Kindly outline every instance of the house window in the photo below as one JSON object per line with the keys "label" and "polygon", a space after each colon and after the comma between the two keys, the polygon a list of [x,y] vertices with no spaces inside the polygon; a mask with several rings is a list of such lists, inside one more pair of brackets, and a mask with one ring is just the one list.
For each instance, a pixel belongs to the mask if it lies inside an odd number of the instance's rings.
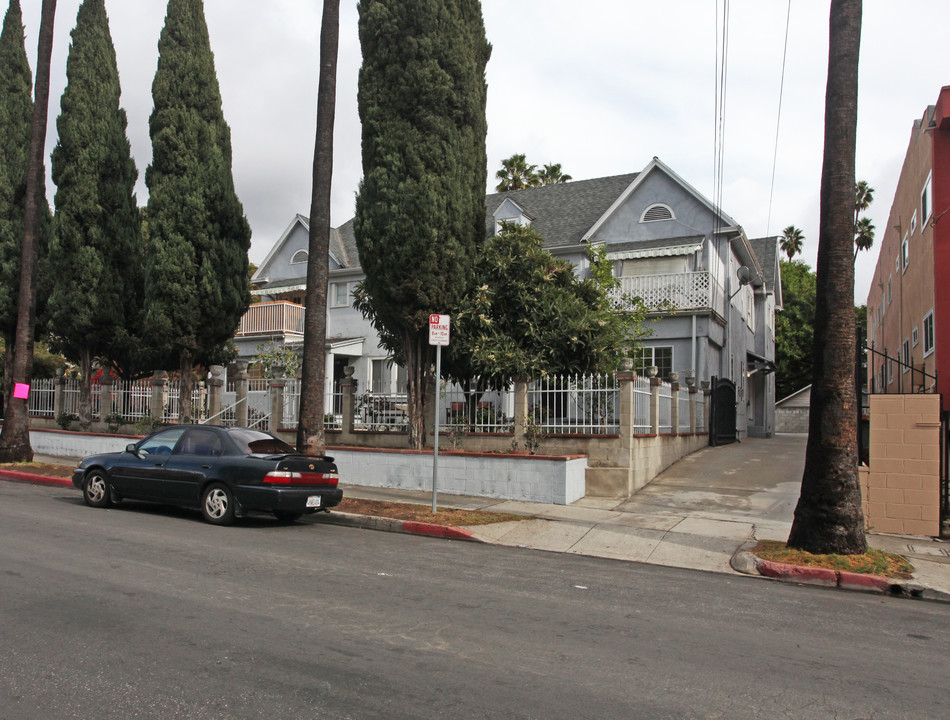
{"label": "house window", "polygon": [[330,295],[331,307],[345,307],[349,305],[349,288],[348,283],[332,283],[330,286]]}
{"label": "house window", "polygon": [[917,347],[919,341],[919,337],[918,328],[915,326],[912,331],[912,342],[914,347]]}
{"label": "house window", "polygon": [[673,371],[673,348],[669,346],[667,347],[642,347],[637,349],[634,353],[634,367],[637,373],[643,376],[647,376],[647,368],[655,365],[658,369],[657,377],[666,380]]}
{"label": "house window", "polygon": [[892,302],[892,276],[888,278],[887,293],[887,303],[889,306]]}
{"label": "house window", "polygon": [[905,234],[901,247],[902,268],[905,271],[909,263],[909,237]]}
{"label": "house window", "polygon": [[372,392],[378,394],[388,394],[391,390],[391,361],[388,359],[375,359],[371,361],[371,384]]}
{"label": "house window", "polygon": [[887,384],[893,383],[894,377],[893,359],[891,357],[887,357]]}
{"label": "house window", "polygon": [[925,225],[930,217],[932,210],[932,196],[931,177],[929,174],[921,193],[921,219],[922,225]]}
{"label": "house window", "polygon": [[912,235],[916,232],[917,224],[917,211],[915,210],[912,216],[911,220],[910,235]]}
{"label": "house window", "polygon": [[661,203],[655,203],[645,209],[640,219],[640,223],[670,220],[675,219],[674,213],[668,205]]}
{"label": "house window", "polygon": [[902,371],[907,373],[911,364],[910,343],[909,339],[905,339],[903,343],[902,354],[901,358],[903,363]]}
{"label": "house window", "polygon": [[308,251],[301,249],[294,253],[291,259],[291,264],[303,264],[307,263],[308,259]]}
{"label": "house window", "polygon": [[934,321],[933,312],[932,310],[923,318],[923,351],[925,357],[931,354],[934,349]]}
{"label": "house window", "polygon": [[523,217],[507,217],[505,218],[500,218],[496,220],[496,235],[499,235],[509,231],[515,227],[522,224]]}

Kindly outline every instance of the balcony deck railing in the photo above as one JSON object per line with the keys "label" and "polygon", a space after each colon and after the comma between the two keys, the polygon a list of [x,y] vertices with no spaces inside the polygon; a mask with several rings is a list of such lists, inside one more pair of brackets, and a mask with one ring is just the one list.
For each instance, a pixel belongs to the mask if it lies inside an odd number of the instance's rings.
{"label": "balcony deck railing", "polygon": [[620,291],[625,296],[640,297],[650,311],[690,311],[713,310],[723,316],[725,308],[725,296],[721,284],[707,271],[622,277]]}
{"label": "balcony deck railing", "polygon": [[303,336],[305,307],[284,301],[277,301],[250,305],[240,322],[236,335],[240,337],[274,334],[295,335]]}

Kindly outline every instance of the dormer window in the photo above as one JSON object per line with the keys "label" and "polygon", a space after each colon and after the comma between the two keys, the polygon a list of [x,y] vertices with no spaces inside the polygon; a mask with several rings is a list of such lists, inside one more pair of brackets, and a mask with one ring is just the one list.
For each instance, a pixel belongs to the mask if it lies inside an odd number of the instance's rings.
{"label": "dormer window", "polygon": [[669,220],[675,219],[674,213],[670,207],[663,203],[655,203],[645,209],[640,219],[641,223]]}
{"label": "dormer window", "polygon": [[505,231],[506,228],[513,228],[514,226],[523,224],[521,217],[508,217],[506,218],[499,218],[496,222],[496,234],[500,234]]}
{"label": "dormer window", "polygon": [[304,264],[308,262],[308,251],[302,249],[295,252],[291,259],[291,264]]}

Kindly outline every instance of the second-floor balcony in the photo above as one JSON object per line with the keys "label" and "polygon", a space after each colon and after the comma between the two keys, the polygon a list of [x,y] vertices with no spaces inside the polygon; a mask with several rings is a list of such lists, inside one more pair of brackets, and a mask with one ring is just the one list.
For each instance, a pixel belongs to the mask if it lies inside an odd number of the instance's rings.
{"label": "second-floor balcony", "polygon": [[622,277],[620,291],[623,296],[639,297],[651,312],[686,311],[696,312],[714,311],[721,315],[725,313],[725,295],[721,284],[707,271],[631,276]]}
{"label": "second-floor balcony", "polygon": [[251,304],[239,323],[236,337],[272,335],[281,334],[287,336],[303,336],[304,330],[304,316],[305,308],[300,305],[283,301]]}

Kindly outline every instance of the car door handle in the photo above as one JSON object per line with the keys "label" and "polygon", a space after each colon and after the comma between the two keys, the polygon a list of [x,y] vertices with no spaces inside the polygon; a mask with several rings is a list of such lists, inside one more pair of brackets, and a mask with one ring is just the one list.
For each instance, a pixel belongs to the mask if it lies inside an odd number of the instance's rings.
{"label": "car door handle", "polygon": [[210,465],[201,465],[201,468],[204,469],[211,469],[212,466]]}

